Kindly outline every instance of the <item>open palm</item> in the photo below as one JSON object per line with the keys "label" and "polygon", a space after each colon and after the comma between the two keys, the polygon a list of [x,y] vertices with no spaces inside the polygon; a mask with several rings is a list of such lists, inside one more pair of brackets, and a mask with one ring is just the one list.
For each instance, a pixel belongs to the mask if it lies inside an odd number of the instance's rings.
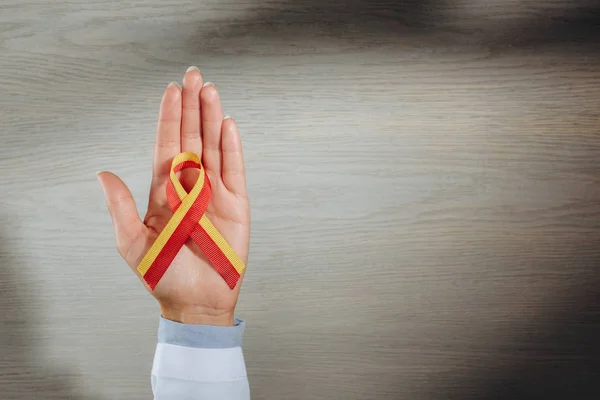
{"label": "open palm", "polygon": [[[114,225],[117,247],[121,255],[135,273],[140,277],[136,268],[172,215],[167,200],[165,187],[173,157],[184,151],[194,152],[200,156],[212,186],[212,197],[205,214],[236,252],[243,262],[247,264],[250,229],[250,212],[246,188],[244,163],[240,138],[235,122],[229,118],[224,119],[219,95],[213,84],[204,84],[198,68],[192,67],[184,75],[182,91],[177,84],[170,84],[165,91],[161,103],[155,145],[152,180],[148,210],[142,223],[130,191],[120,178],[110,172],[102,172],[98,175]],[[242,279],[232,291],[193,241],[189,240],[182,248],[152,293],[159,302],[164,317],[178,322],[217,325],[229,325],[233,323],[233,315]],[[197,171],[184,170],[180,178],[185,188],[189,190],[197,178]]]}

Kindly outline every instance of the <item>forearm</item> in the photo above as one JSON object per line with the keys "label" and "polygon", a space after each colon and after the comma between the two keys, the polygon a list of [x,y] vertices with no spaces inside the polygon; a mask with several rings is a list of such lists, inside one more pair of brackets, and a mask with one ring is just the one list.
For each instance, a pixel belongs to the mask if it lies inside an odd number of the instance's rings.
{"label": "forearm", "polygon": [[250,400],[249,387],[242,350],[242,340],[245,322],[236,318],[234,326],[191,325],[174,322],[161,317],[158,335],[158,340],[152,372],[152,387],[155,400],[223,400]]}

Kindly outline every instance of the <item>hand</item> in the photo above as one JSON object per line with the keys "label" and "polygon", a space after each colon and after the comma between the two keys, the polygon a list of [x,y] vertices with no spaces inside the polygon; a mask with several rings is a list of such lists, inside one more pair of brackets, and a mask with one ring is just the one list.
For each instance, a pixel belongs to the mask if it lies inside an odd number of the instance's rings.
{"label": "hand", "polygon": [[[109,172],[102,172],[98,175],[113,222],[118,252],[150,291],[137,271],[137,266],[172,215],[167,202],[165,185],[168,178],[173,157],[184,151],[193,152],[200,156],[212,186],[212,198],[205,214],[246,265],[248,257],[250,226],[250,209],[246,190],[245,173],[240,136],[235,122],[231,118],[224,119],[218,92],[212,83],[203,84],[203,79],[197,68],[191,67],[184,76],[182,90],[174,82],[165,89],[160,107],[154,152],[153,171],[148,210],[143,222],[140,218],[131,192],[119,177]],[[189,324],[232,325],[234,321],[234,311],[242,280],[231,290],[193,241],[188,240],[151,294],[158,300],[163,317],[175,321]],[[188,192],[197,178],[198,171],[184,169],[181,181]]]}

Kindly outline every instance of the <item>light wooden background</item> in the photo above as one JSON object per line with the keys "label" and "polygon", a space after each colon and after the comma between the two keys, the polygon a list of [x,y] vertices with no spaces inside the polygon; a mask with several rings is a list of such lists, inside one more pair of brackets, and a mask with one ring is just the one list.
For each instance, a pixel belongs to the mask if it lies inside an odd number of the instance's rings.
{"label": "light wooden background", "polygon": [[542,398],[597,399],[600,395],[600,72],[599,7],[588,1],[447,0],[431,1],[235,0],[181,1],[61,0],[0,0],[0,399],[150,399],[150,375],[159,310],[115,251],[111,225],[94,172],[106,169],[119,173],[131,187],[141,209],[146,205],[156,113],[163,87],[194,64],[221,90],[225,111],[236,117],[243,134],[253,215],[251,257],[238,311],[248,322],[244,350],[254,399],[493,399]]}

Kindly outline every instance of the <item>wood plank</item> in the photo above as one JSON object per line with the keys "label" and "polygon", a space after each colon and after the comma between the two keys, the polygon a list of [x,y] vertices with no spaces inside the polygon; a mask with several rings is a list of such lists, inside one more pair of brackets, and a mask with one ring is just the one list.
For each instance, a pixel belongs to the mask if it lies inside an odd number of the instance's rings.
{"label": "wood plank", "polygon": [[3,398],[147,399],[158,310],[115,251],[110,222],[94,172],[108,168],[122,176],[130,186],[141,210],[145,208],[156,114],[163,87],[194,63],[221,90],[225,111],[236,117],[242,131],[253,215],[251,255],[238,312],[248,323],[244,349],[254,399],[341,399],[536,398],[548,393],[565,398],[598,398],[600,305],[598,300],[600,219],[600,61],[596,4],[583,1],[471,1],[427,2],[357,1],[161,1],[6,0],[0,4],[0,217],[0,266],[0,390]]}

